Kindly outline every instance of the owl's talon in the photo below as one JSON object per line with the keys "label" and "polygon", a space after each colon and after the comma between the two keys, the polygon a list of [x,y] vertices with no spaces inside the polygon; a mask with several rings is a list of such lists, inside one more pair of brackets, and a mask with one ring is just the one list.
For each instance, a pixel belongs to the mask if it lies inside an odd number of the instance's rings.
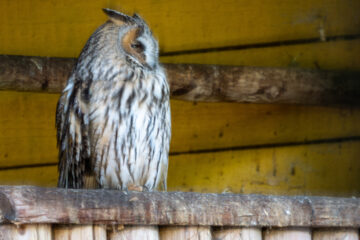
{"label": "owl's talon", "polygon": [[129,191],[136,191],[141,192],[145,189],[143,188],[145,187],[137,185],[133,184],[128,184],[127,189]]}

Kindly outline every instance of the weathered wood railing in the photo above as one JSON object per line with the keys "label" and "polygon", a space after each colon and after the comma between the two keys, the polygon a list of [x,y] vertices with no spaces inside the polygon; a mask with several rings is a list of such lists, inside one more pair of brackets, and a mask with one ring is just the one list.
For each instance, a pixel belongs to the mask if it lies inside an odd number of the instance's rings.
{"label": "weathered wood railing", "polygon": [[[276,68],[233,66],[224,66],[189,64],[164,64],[170,85],[171,93],[173,98],[191,101],[227,101],[251,103],[280,103],[303,104],[341,104],[360,105],[360,72],[349,72],[309,70],[290,68]],[[76,60],[68,58],[55,58],[33,57],[0,55],[0,90],[34,91],[55,92],[61,92]]]}
{"label": "weathered wood railing", "polygon": [[[31,187],[10,187],[2,186],[0,190],[0,239],[144,239],[144,234],[150,239],[253,239],[257,240],[288,239],[345,239],[352,240],[359,239],[360,217],[360,198],[304,197],[291,197],[224,194],[171,193],[159,192],[147,193],[131,192],[127,193],[113,190],[72,190]],[[198,65],[165,64],[173,98],[192,101],[227,101],[261,103],[332,104],[343,104],[360,105],[360,73],[331,72],[295,69]],[[64,86],[75,60],[70,59],[12,56],[0,56],[0,90],[60,92]]]}
{"label": "weathered wood railing", "polygon": [[155,239],[179,239],[249,239],[316,239],[359,239],[358,230],[360,226],[360,198],[310,197],[299,196],[293,197],[253,195],[223,194],[208,194],[177,192],[125,192],[113,190],[81,190],[33,187],[29,186],[0,186],[0,239],[138,239],[132,230],[137,226],[145,226]]}

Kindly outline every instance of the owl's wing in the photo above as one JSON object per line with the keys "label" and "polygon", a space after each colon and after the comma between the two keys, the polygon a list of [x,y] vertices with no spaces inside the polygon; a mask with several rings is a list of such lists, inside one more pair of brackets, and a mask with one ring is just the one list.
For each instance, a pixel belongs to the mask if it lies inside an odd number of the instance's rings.
{"label": "owl's wing", "polygon": [[88,132],[88,123],[87,102],[84,96],[87,90],[82,87],[81,81],[70,77],[67,86],[64,90],[57,105],[56,116],[57,139],[59,150],[59,161],[58,168],[59,172],[58,187],[73,188],[83,188],[86,168],[90,157],[90,150]]}
{"label": "owl's wing", "polygon": [[163,105],[162,103],[162,108],[163,128],[163,146],[163,151],[165,151],[164,157],[163,160],[163,166],[162,166],[160,182],[157,190],[162,191],[167,191],[167,182],[168,164],[169,148],[171,137],[171,119],[170,104],[168,99]]}

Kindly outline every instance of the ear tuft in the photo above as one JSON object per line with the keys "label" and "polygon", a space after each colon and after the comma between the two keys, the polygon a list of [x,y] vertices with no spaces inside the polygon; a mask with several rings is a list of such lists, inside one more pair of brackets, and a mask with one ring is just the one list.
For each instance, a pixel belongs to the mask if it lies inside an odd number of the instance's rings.
{"label": "ear tuft", "polygon": [[136,13],[134,13],[132,17],[132,18],[138,22],[142,23],[146,25],[145,21],[144,20],[141,16]]}
{"label": "ear tuft", "polygon": [[136,13],[134,13],[132,17],[132,18],[137,19],[143,19]]}
{"label": "ear tuft", "polygon": [[132,23],[133,21],[132,17],[131,17],[127,15],[112,9],[107,8],[103,8],[104,13],[107,14],[111,21],[118,25],[124,25],[122,24]]}

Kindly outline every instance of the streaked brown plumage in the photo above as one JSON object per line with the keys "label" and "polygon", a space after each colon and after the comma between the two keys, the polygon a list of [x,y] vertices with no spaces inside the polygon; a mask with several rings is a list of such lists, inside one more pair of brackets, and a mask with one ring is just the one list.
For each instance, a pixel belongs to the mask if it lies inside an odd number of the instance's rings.
{"label": "streaked brown plumage", "polygon": [[166,185],[169,145],[171,130],[169,98],[169,89],[164,71],[158,62],[158,44],[145,22],[136,14],[131,17],[116,11],[108,9],[103,10],[111,19],[98,28],[89,39],[81,53],[58,103],[56,117],[57,135],[59,150],[59,187],[82,188],[93,178],[98,187],[126,190],[136,188],[151,190],[158,189],[161,184],[162,189],[166,189]]}

